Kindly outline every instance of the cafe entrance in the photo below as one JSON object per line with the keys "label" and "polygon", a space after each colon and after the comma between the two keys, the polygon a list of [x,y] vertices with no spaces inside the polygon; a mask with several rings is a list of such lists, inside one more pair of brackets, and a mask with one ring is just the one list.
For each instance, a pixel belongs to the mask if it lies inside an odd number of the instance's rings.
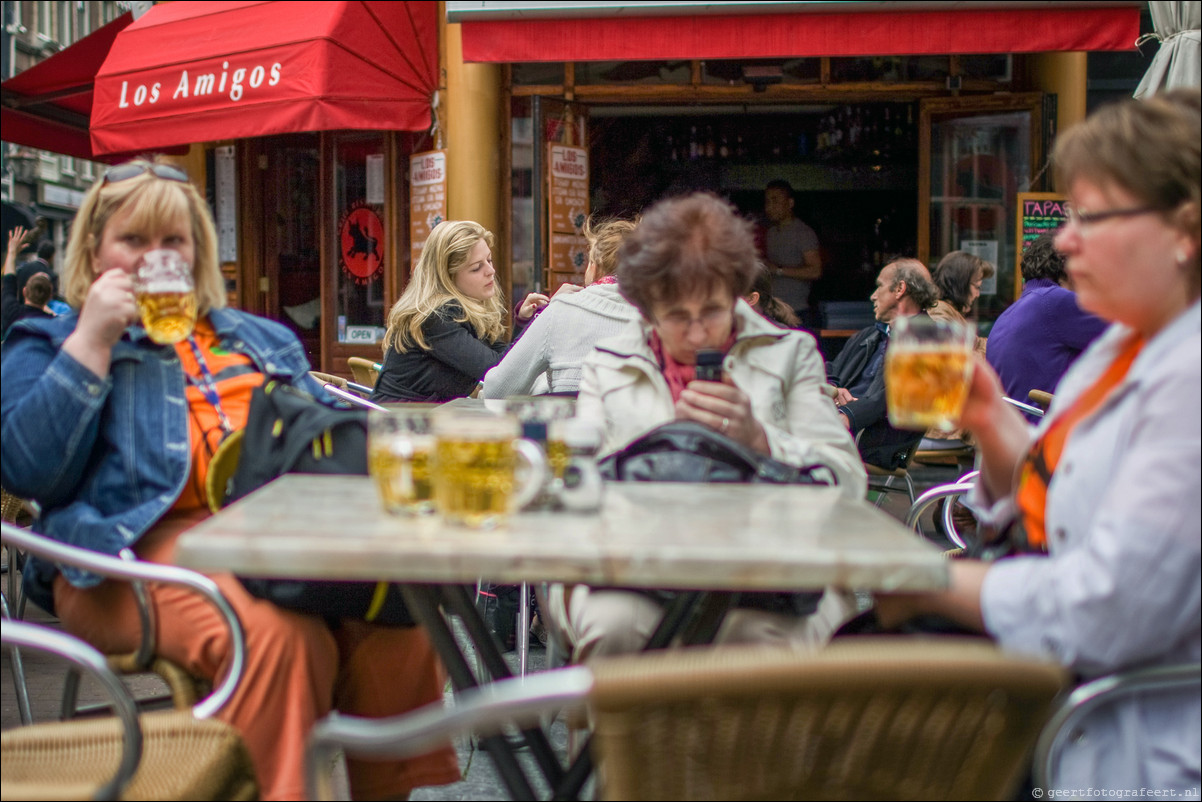
{"label": "cafe entrance", "polygon": [[[824,270],[812,297],[825,314],[821,327],[843,331],[861,327],[872,320],[868,298],[880,268],[894,255],[914,255],[933,266],[948,250],[972,250],[999,267],[980,303],[981,319],[992,319],[1017,296],[1015,237],[1017,193],[1051,189],[1043,158],[1054,129],[1056,96],[1039,91],[995,91],[1019,87],[1013,55],[991,57],[939,57],[872,59],[800,59],[782,63],[692,62],[691,70],[661,62],[510,65],[510,154],[509,196],[515,297],[536,286],[552,290],[565,280],[580,281],[585,263],[572,272],[583,246],[553,208],[566,191],[563,177],[554,174],[551,152],[566,147],[583,150],[589,166],[587,186],[574,190],[584,198],[574,205],[586,215],[632,217],[659,198],[699,189],[727,197],[746,217],[763,222],[763,191],[769,180],[784,179],[794,187],[796,215],[817,231]],[[745,77],[776,75],[775,96]],[[576,82],[552,95],[547,84],[559,74]],[[583,83],[616,75],[631,78],[632,84]],[[959,91],[949,90],[947,70],[959,70]]]}

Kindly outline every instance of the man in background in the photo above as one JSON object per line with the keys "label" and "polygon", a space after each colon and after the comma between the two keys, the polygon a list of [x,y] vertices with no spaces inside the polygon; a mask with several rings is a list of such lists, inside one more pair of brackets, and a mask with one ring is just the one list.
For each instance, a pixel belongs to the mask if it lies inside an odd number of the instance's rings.
{"label": "man in background", "polygon": [[843,422],[854,435],[859,434],[857,444],[861,457],[865,463],[892,470],[905,466],[909,452],[922,438],[924,432],[893,429],[887,418],[884,361],[890,326],[896,319],[924,313],[938,301],[938,293],[926,267],[915,258],[902,258],[889,263],[879,273],[871,299],[876,323],[852,336],[838,355],[827,367],[828,382],[837,388],[835,402]]}
{"label": "man in background", "polygon": [[813,283],[821,277],[822,269],[818,238],[813,229],[794,215],[795,199],[791,185],[782,178],[767,183],[764,196],[764,211],[767,222],[764,243],[764,256],[773,274],[774,294],[795,310],[807,328],[814,328],[815,317],[810,310],[810,296]]}

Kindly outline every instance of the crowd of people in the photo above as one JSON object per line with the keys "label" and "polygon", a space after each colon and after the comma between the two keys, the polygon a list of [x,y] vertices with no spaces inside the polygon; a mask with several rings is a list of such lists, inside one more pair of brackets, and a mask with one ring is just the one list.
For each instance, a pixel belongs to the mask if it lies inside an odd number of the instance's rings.
{"label": "crowd of people", "polygon": [[[1021,260],[1026,289],[979,344],[959,436],[976,447],[981,474],[969,503],[981,521],[1012,543],[1014,555],[994,561],[955,560],[946,592],[878,594],[873,613],[884,631],[932,614],[993,639],[1006,649],[1056,660],[1084,678],[1138,666],[1198,661],[1202,657],[1200,385],[1202,296],[1199,92],[1181,91],[1105,107],[1058,138],[1052,161],[1070,202],[1067,222],[1055,236],[1035,241]],[[826,364],[814,336],[795,326],[809,316],[809,287],[822,271],[814,232],[793,217],[791,187],[769,185],[771,230],[759,249],[754,228],[726,201],[705,192],[662,200],[634,220],[590,221],[584,287],[565,283],[552,297],[532,292],[510,311],[496,279],[493,234],[473,221],[443,221],[432,230],[409,284],[388,314],[382,370],[371,400],[441,402],[481,391],[486,398],[545,393],[577,395],[577,416],[597,424],[604,454],[622,449],[661,423],[692,420],[756,452],[795,466],[826,464],[849,499],[865,497],[867,464],[901,468],[924,433],[893,429],[886,415],[884,359],[893,322],[912,315],[966,321],[994,265],[961,250],[946,254],[932,270],[913,257],[894,257],[880,271],[871,297],[875,319]],[[5,265],[5,338],[0,403],[3,487],[41,505],[35,528],[51,537],[110,554],[129,547],[145,560],[171,562],[177,536],[208,514],[199,491],[215,447],[246,419],[251,390],[271,378],[324,397],[293,335],[276,323],[226,307],[211,217],[201,196],[181,172],[148,161],[107,174],[86,194],[69,241],[61,279],[69,313],[46,312],[48,274],[26,276],[22,309],[9,312],[13,239]],[[332,709],[376,716],[402,712],[441,697],[443,673],[423,631],[347,623],[338,628],[251,597],[232,576],[218,578],[246,627],[250,663],[235,700],[220,714],[244,733],[268,800],[300,795],[304,738],[313,722]],[[1131,698],[1086,720],[1083,737],[1069,747],[1067,778],[1081,787],[1197,789],[1202,709],[1195,691]],[[81,572],[33,561],[24,579],[33,601],[59,615],[65,627],[109,652],[136,646],[137,620],[128,590]],[[568,592],[560,629],[571,633],[576,661],[641,649],[663,612],[656,593],[578,586]],[[201,314],[193,337],[173,347],[152,344],[138,322],[130,274],[142,254],[157,247],[177,250],[193,265]],[[717,640],[822,646],[856,610],[844,591],[828,588],[789,609],[734,609]],[[199,676],[217,676],[228,658],[216,616],[172,590],[151,589],[162,626],[158,650]],[[448,746],[418,759],[350,763],[355,798],[383,798],[459,778],[454,752]],[[1035,388],[1055,393],[1053,406],[1036,427],[1006,402]],[[697,379],[697,353],[705,348],[723,352],[721,380]]]}

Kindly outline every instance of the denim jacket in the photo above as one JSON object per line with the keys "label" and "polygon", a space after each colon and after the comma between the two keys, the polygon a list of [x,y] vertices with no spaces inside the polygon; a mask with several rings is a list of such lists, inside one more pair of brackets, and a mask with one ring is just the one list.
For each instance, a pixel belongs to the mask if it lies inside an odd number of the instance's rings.
{"label": "denim jacket", "polygon": [[[0,374],[0,471],[5,489],[21,497],[36,500],[42,508],[34,529],[61,542],[112,555],[136,542],[178,499],[190,473],[191,448],[184,373],[174,348],[153,343],[140,325],[130,326],[113,348],[110,375],[102,380],[60,349],[64,341],[76,328],[77,313],[46,320],[24,320],[15,324],[3,346]],[[248,355],[265,376],[294,384],[325,400],[324,388],[308,375],[310,365],[297,338],[282,325],[229,308],[209,311],[210,322],[226,348]],[[26,587],[35,602],[49,609],[53,567],[43,564],[26,573]],[[64,566],[65,577],[78,588],[99,584],[100,576]]]}

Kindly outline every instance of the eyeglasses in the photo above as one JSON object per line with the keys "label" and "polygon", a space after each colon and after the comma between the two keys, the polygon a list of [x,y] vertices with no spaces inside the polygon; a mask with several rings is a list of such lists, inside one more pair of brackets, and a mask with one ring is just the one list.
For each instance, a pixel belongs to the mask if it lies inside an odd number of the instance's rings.
{"label": "eyeglasses", "polygon": [[1113,209],[1094,212],[1088,212],[1080,210],[1070,203],[1066,203],[1062,206],[1065,210],[1068,222],[1073,223],[1080,227],[1085,227],[1108,219],[1132,217],[1160,211],[1162,210],[1152,206],[1145,206]]}
{"label": "eyeglasses", "polygon": [[184,183],[190,182],[187,174],[178,168],[167,164],[146,162],[129,162],[108,168],[103,175],[105,184],[119,182],[134,178],[149,172],[162,179]]}
{"label": "eyeglasses", "polygon": [[727,308],[715,308],[701,312],[699,317],[695,318],[683,312],[671,312],[657,319],[660,326],[676,330],[685,331],[691,328],[693,323],[698,322],[707,330],[715,328],[732,316],[732,310]]}

